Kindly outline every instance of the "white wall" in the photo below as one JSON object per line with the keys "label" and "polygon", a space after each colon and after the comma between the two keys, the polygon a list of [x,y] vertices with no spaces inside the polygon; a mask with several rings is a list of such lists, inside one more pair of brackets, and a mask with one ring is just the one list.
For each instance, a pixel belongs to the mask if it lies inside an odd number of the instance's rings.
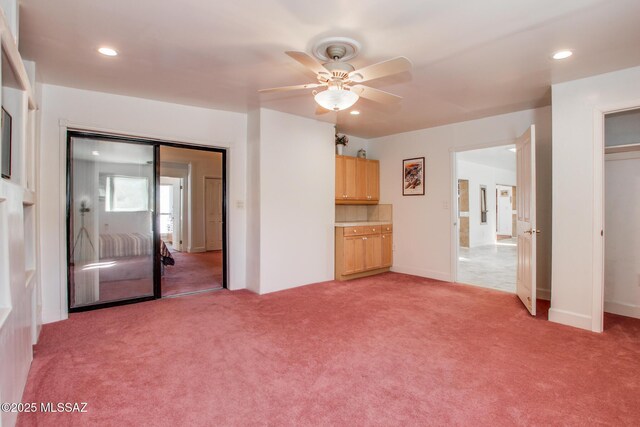
{"label": "white wall", "polygon": [[260,225],[259,293],[263,294],[302,285],[333,279],[334,247],[334,219],[335,213],[334,198],[335,162],[334,130],[331,124],[261,108],[259,121],[260,135],[259,145]]}
{"label": "white wall", "polygon": [[247,289],[257,293],[260,293],[260,250],[261,246],[260,231],[260,204],[261,200],[260,193],[260,124],[261,112],[258,108],[248,112],[247,119],[247,230],[247,273]]}
{"label": "white wall", "polygon": [[[451,280],[452,217],[450,204],[454,184],[451,169],[451,149],[498,143],[510,144],[532,124],[536,124],[537,140],[537,174],[538,204],[537,209],[538,227],[544,233],[538,236],[538,278],[537,287],[543,290],[542,295],[549,294],[550,244],[551,224],[550,217],[550,193],[551,177],[549,173],[551,157],[551,109],[547,107],[533,110],[528,110],[374,139],[369,141],[370,157],[379,159],[381,167],[381,203],[392,203],[394,212],[394,271],[445,280]],[[402,159],[422,156],[426,157],[426,196],[402,197]]]}
{"label": "white wall", "polygon": [[594,242],[602,227],[602,200],[596,200],[603,183],[595,181],[596,170],[603,167],[601,162],[595,163],[594,128],[596,124],[596,111],[620,108],[624,106],[640,105],[640,66],[624,70],[559,84],[552,85],[553,122],[553,240],[552,295],[549,319],[561,323],[596,331],[601,329],[597,313],[601,308],[594,308],[594,292],[601,292],[593,286],[601,281],[601,257],[594,258]]}
{"label": "white wall", "polygon": [[43,288],[43,318],[46,323],[67,318],[65,209],[66,129],[76,127],[116,133],[227,148],[228,154],[229,216],[228,220],[229,252],[229,284],[231,289],[245,288],[245,213],[244,209],[246,161],[246,115],[89,91],[43,84],[42,119],[41,131],[42,135],[39,202],[46,215],[40,216],[41,242],[41,273]]}
{"label": "white wall", "polygon": [[371,158],[368,151],[369,143],[367,139],[362,138],[349,135],[349,142],[347,146],[343,148],[343,155],[355,157],[360,149],[364,149],[367,153],[367,157]]}
{"label": "white wall", "polygon": [[[512,186],[516,186],[516,173],[513,171],[488,166],[466,161],[458,160],[457,165],[457,173],[458,179],[464,179],[469,180],[469,229],[470,233],[469,240],[470,247],[494,244],[496,240],[496,184]],[[480,185],[486,186],[487,190],[487,224],[481,224],[480,211]]]}

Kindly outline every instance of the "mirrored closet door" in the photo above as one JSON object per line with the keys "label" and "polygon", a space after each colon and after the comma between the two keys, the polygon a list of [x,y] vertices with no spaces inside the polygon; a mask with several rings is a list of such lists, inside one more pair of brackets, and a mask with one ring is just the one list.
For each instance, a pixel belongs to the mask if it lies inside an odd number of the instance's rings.
{"label": "mirrored closet door", "polygon": [[71,310],[129,300],[153,299],[154,295],[155,237],[155,226],[156,154],[154,145],[129,142],[92,136],[70,134],[68,150],[68,242],[69,306]]}

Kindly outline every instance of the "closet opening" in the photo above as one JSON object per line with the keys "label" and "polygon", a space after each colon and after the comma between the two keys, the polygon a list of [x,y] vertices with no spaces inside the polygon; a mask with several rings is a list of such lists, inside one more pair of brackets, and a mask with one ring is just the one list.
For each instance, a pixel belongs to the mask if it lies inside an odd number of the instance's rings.
{"label": "closet opening", "polygon": [[[163,297],[225,288],[227,275],[226,230],[226,151],[222,149],[129,137],[69,130],[67,137],[67,238],[68,309],[72,312],[152,300]],[[207,183],[211,178],[214,185]]]}
{"label": "closet opening", "polygon": [[640,225],[637,220],[640,216],[640,109],[605,114],[604,172],[604,312],[630,317],[640,318],[640,235]]}

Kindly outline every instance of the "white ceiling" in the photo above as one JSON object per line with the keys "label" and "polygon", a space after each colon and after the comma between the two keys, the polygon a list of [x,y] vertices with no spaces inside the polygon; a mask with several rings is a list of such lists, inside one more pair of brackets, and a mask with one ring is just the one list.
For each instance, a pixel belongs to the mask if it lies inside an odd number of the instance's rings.
{"label": "white ceiling", "polygon": [[[400,55],[408,57],[414,64],[413,72],[373,81],[370,85],[405,97],[401,105],[391,109],[361,99],[355,106],[363,113],[355,117],[344,112],[325,114],[318,119],[338,122],[339,131],[363,137],[374,137],[550,104],[550,84],[640,65],[639,0],[379,0],[362,1],[328,0],[320,2],[293,0],[246,0],[224,1],[196,0],[21,0],[20,48],[26,58],[37,61],[43,82],[241,112],[257,105],[314,118],[315,104],[310,93],[304,91],[282,94],[256,94],[259,88],[308,83],[315,79],[283,52],[288,49],[309,51],[314,41],[326,36],[350,36],[362,42],[362,53],[350,63],[359,67]],[[575,49],[575,56],[562,62],[550,60],[550,53],[562,48]],[[110,59],[95,52],[102,44],[112,46],[121,54]]]}
{"label": "white ceiling", "polygon": [[457,155],[457,160],[479,164],[495,168],[505,169],[515,172],[516,170],[516,153],[509,150],[515,149],[515,145],[509,145],[507,146],[503,146],[474,150],[459,152]]}

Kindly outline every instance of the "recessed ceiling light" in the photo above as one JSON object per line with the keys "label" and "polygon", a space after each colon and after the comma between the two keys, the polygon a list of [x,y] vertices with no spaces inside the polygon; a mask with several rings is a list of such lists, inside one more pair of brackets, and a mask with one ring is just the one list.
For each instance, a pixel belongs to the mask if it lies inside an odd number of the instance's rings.
{"label": "recessed ceiling light", "polygon": [[353,115],[359,115],[360,113],[361,112],[357,110],[354,110],[350,111],[350,114]]}
{"label": "recessed ceiling light", "polygon": [[102,47],[98,49],[98,52],[106,56],[117,56],[118,54],[118,52],[114,49],[107,47]]}
{"label": "recessed ceiling light", "polygon": [[92,151],[92,155],[97,156],[101,155],[100,154],[99,151]]}
{"label": "recessed ceiling light", "polygon": [[568,58],[573,55],[573,52],[570,50],[561,50],[556,52],[555,52],[552,57],[553,59],[560,60]]}

